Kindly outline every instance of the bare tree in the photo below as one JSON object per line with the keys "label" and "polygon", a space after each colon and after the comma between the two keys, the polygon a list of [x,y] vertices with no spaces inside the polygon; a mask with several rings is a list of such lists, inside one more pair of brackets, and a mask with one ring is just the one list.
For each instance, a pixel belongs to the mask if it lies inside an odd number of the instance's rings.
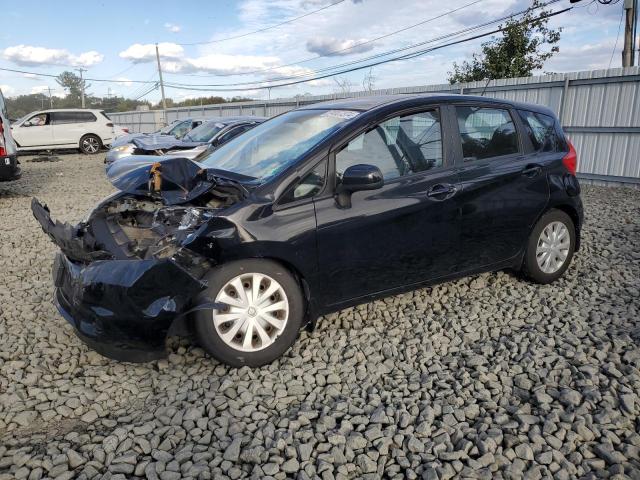
{"label": "bare tree", "polygon": [[335,92],[345,97],[350,95],[352,91],[352,88],[354,85],[352,81],[345,77],[334,77],[333,79],[339,89]]}
{"label": "bare tree", "polygon": [[367,73],[366,72],[362,82],[363,88],[366,91],[370,93],[375,89],[375,82],[377,77],[373,75],[373,67],[371,67]]}

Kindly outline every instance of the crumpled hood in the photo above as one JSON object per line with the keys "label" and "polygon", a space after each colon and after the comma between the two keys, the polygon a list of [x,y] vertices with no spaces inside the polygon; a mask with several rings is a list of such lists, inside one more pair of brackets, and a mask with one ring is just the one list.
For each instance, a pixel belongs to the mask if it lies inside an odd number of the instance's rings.
{"label": "crumpled hood", "polygon": [[207,142],[201,142],[185,141],[178,139],[171,135],[153,135],[151,136],[147,136],[134,138],[131,143],[133,143],[137,149],[148,151],[163,150],[175,149],[177,148],[184,149],[193,148]]}
{"label": "crumpled hood", "polygon": [[110,182],[118,189],[130,194],[151,196],[158,195],[166,205],[174,205],[188,202],[208,191],[216,185],[216,180],[206,172],[203,166],[189,159],[178,157],[162,157],[132,156],[112,164],[107,171],[107,176]]}

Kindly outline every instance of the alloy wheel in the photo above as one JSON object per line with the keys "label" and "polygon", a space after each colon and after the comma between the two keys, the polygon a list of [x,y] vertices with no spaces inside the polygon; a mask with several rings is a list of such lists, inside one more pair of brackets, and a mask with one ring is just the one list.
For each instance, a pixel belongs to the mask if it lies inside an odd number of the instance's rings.
{"label": "alloy wheel", "polygon": [[222,340],[229,346],[237,350],[245,352],[254,352],[269,347],[285,329],[289,314],[289,303],[284,289],[276,280],[265,274],[253,273],[246,273],[232,279],[224,285],[217,295],[215,301],[223,306],[219,309],[213,310],[213,321],[215,329]]}
{"label": "alloy wheel", "polygon": [[565,224],[559,221],[555,221],[545,226],[540,235],[537,243],[536,254],[537,263],[542,272],[549,274],[557,272],[564,264],[568,256],[570,245],[570,234]]}
{"label": "alloy wheel", "polygon": [[83,150],[88,153],[97,153],[100,147],[99,140],[94,137],[87,137],[82,141]]}

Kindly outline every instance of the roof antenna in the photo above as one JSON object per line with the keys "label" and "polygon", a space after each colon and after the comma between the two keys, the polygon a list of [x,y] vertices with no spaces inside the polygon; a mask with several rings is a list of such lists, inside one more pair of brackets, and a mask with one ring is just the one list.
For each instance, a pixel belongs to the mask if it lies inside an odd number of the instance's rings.
{"label": "roof antenna", "polygon": [[488,78],[486,83],[480,96],[484,96],[484,95],[489,84],[491,80],[492,79]]}

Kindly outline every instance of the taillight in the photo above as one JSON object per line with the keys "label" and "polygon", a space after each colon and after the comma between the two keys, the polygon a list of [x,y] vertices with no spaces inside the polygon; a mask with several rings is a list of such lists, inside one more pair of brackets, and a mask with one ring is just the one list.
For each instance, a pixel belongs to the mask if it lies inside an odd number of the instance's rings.
{"label": "taillight", "polygon": [[4,127],[3,122],[1,117],[0,120],[0,156],[6,156],[7,152],[5,147],[4,132]]}
{"label": "taillight", "polygon": [[106,124],[107,127],[113,127],[114,125],[114,124],[109,122],[109,123]]}
{"label": "taillight", "polygon": [[572,175],[576,175],[577,167],[577,153],[574,147],[571,142],[567,140],[567,143],[569,147],[569,152],[564,156],[562,160],[563,164]]}
{"label": "taillight", "polygon": [[129,133],[129,129],[127,128],[122,128],[122,131],[126,133]]}

